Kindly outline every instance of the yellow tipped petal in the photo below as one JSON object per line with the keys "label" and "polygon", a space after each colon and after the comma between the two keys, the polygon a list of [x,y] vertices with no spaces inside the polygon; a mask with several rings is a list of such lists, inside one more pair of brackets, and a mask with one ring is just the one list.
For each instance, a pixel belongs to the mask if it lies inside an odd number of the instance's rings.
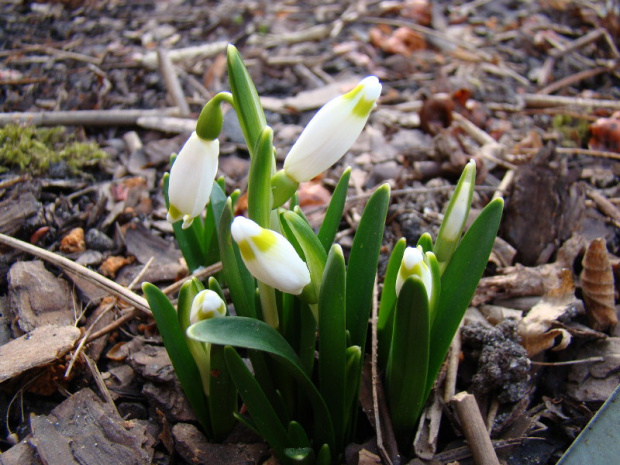
{"label": "yellow tipped petal", "polygon": [[191,324],[193,324],[206,319],[214,318],[226,315],[226,305],[225,303],[216,292],[207,289],[199,292],[195,297],[191,306],[189,319]]}
{"label": "yellow tipped petal", "polygon": [[283,292],[299,295],[310,282],[310,275],[307,265],[299,256],[290,242],[283,236],[276,232],[261,227],[253,221],[243,217],[236,217],[231,226],[231,235],[239,247],[243,261],[250,272],[255,278],[270,286]]}
{"label": "yellow tipped petal", "polygon": [[369,76],[364,79],[350,92],[331,100],[320,109],[308,124],[294,145],[285,159],[284,168],[285,174],[298,183],[310,180],[334,164],[348,151],[360,134],[366,122],[380,95],[382,87],[377,77]]}

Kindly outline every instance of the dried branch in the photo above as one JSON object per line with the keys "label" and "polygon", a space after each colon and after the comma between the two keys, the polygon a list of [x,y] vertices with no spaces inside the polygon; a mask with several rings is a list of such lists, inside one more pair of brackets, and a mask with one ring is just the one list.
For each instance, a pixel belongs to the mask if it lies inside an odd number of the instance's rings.
{"label": "dried branch", "polygon": [[457,394],[452,398],[451,402],[455,407],[465,436],[474,458],[474,462],[478,465],[499,465],[499,461],[496,454],[486,428],[485,424],[474,396],[466,392],[462,392]]}
{"label": "dried branch", "polygon": [[136,125],[139,118],[150,116],[160,116],[164,115],[173,116],[178,114],[178,107],[167,108],[154,110],[90,110],[68,111],[46,112],[20,112],[0,114],[0,126],[4,126],[12,123],[17,124],[28,124],[40,126],[70,125],[87,126],[109,126]]}

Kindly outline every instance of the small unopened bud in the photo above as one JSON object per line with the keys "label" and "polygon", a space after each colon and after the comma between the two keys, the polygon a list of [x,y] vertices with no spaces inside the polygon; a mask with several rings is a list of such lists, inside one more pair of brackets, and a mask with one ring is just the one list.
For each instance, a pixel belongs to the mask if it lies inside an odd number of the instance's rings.
{"label": "small unopened bud", "polygon": [[216,292],[208,289],[199,292],[195,297],[192,303],[189,319],[191,324],[194,324],[200,321],[227,315],[226,314],[226,304]]}

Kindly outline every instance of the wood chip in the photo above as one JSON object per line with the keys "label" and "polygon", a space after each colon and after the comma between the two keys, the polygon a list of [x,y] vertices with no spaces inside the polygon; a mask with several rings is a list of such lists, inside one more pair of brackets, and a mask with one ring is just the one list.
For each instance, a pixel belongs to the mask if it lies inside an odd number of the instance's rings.
{"label": "wood chip", "polygon": [[0,383],[16,376],[32,368],[43,366],[53,362],[73,348],[81,333],[79,329],[74,326],[43,326],[31,332],[0,347]]}

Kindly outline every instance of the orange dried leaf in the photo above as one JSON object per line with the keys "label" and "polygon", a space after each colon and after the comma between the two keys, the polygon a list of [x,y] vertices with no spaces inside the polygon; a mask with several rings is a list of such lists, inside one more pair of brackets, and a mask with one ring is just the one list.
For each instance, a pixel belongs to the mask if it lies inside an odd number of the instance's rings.
{"label": "orange dried leaf", "polygon": [[99,268],[99,272],[104,276],[111,278],[114,278],[119,270],[125,265],[133,263],[136,259],[132,256],[130,257],[110,256],[103,262]]}
{"label": "orange dried leaf", "polygon": [[299,207],[316,206],[321,206],[326,205],[330,202],[331,194],[328,190],[319,183],[315,182],[306,182],[300,184],[298,191]]}
{"label": "orange dried leaf", "polygon": [[595,150],[609,151],[616,152],[620,152],[620,114],[616,112],[609,118],[600,118],[590,125],[589,130],[590,128],[591,137],[588,143],[589,148]]}
{"label": "orange dried leaf", "polygon": [[60,245],[60,250],[65,253],[69,253],[82,252],[86,250],[85,240],[84,235],[84,230],[81,228],[75,228],[62,238]]}

